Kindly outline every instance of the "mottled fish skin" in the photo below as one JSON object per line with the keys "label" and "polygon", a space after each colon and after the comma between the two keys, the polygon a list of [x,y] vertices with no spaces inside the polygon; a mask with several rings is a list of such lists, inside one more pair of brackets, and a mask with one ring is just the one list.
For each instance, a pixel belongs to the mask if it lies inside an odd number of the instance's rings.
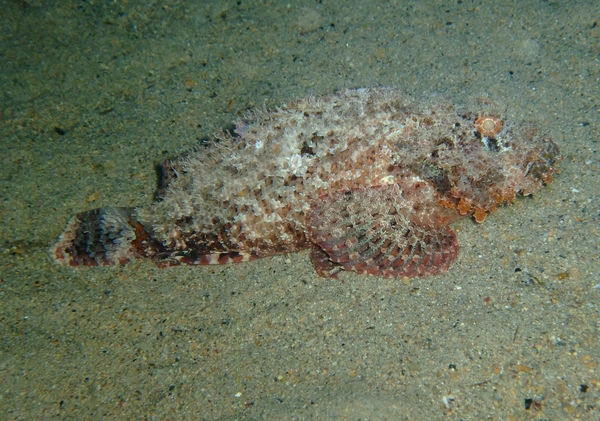
{"label": "mottled fish skin", "polygon": [[104,208],[80,213],[72,219],[51,252],[58,263],[73,266],[123,264],[134,258],[150,258],[160,266],[221,264],[244,261],[309,248],[317,274],[334,278],[341,269],[387,277],[416,277],[438,274],[450,268],[460,248],[449,223],[472,214],[479,223],[504,203],[512,203],[517,195],[533,195],[542,185],[550,183],[562,156],[549,135],[532,124],[518,124],[507,119],[499,106],[485,97],[463,108],[449,103],[418,103],[391,87],[349,89],[326,96],[298,100],[275,110],[255,110],[236,123],[235,133],[217,132],[211,145],[162,164],[163,182],[156,203],[132,209]]}

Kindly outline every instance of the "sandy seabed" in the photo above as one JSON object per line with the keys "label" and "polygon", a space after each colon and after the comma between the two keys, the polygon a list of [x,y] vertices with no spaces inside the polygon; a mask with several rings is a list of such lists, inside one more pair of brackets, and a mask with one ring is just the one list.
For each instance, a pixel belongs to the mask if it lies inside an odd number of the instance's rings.
{"label": "sandy seabed", "polygon": [[[599,177],[600,17],[595,1],[545,2],[398,1],[298,2],[228,1],[180,2],[51,2],[14,0],[3,3],[0,36],[2,102],[0,172],[0,419],[269,419],[276,420],[597,419],[600,415],[599,371],[600,193]],[[406,282],[345,273],[337,280],[317,278],[306,253],[283,255],[239,265],[158,269],[149,262],[135,262],[122,267],[72,269],[54,265],[48,251],[73,213],[107,205],[130,206],[151,202],[157,185],[156,164],[196,146],[250,107],[279,105],[298,97],[326,94],[342,88],[379,85],[396,86],[417,97],[438,97],[459,102],[485,94],[507,102],[509,118],[535,121],[549,130],[565,156],[555,181],[537,195],[496,211],[481,225],[466,219],[454,225],[462,247],[457,263],[443,275]]]}

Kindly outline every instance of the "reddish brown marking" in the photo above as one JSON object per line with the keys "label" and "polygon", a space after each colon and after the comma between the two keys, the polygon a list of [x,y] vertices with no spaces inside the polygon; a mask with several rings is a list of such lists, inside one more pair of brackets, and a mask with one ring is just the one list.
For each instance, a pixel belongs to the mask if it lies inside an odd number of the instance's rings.
{"label": "reddish brown marking", "polygon": [[478,223],[483,223],[487,215],[487,214],[483,209],[479,208],[477,208],[473,214],[475,219]]}
{"label": "reddish brown marking", "polygon": [[241,254],[235,252],[231,252],[230,255],[231,261],[234,263],[239,263],[243,261],[244,261],[245,256]]}
{"label": "reddish brown marking", "polygon": [[328,254],[317,246],[313,246],[311,252],[311,260],[314,266],[315,270],[319,276],[327,278],[337,278],[340,266],[331,261]]}

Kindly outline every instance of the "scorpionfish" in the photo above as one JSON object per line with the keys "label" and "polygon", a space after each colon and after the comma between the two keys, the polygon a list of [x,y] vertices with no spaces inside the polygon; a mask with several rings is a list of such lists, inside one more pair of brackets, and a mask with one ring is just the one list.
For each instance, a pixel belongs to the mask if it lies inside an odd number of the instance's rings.
{"label": "scorpionfish", "polygon": [[162,164],[162,180],[155,203],[134,208],[107,207],[83,212],[72,218],[51,253],[58,263],[73,266],[119,265],[138,258],[150,258],[159,266],[221,264],[246,261],[311,248],[311,259],[319,276],[334,277],[343,269],[385,277],[422,277],[447,271],[459,252],[457,238],[449,224],[471,214],[478,223],[502,204],[514,202],[517,195],[530,195],[552,180],[561,155],[549,134],[534,124],[509,122],[501,106],[484,97],[463,108],[448,102],[418,103],[394,88],[377,87],[346,90],[329,95],[297,100],[281,108],[253,110],[238,120],[233,134],[225,131],[214,134],[209,145]]}

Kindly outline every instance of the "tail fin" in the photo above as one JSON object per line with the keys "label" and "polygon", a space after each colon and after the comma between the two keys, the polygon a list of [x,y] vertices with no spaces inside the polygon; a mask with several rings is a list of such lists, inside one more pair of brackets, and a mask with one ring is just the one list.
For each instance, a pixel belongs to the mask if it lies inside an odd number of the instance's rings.
{"label": "tail fin", "polygon": [[96,209],[78,214],[69,221],[57,244],[50,251],[58,264],[73,266],[91,266],[125,264],[130,260],[155,254],[163,245],[150,237],[146,230],[133,216],[133,208],[114,208],[110,207]]}

